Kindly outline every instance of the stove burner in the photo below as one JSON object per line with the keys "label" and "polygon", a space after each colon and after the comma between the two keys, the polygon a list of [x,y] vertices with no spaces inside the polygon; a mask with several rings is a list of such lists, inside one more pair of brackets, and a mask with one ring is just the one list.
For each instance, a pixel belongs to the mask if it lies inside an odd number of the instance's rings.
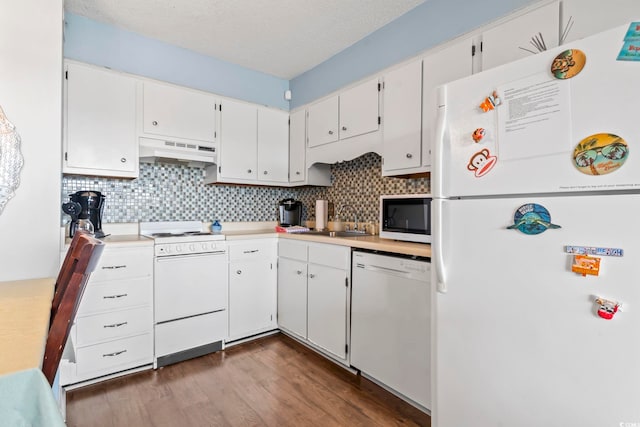
{"label": "stove burner", "polygon": [[212,235],[212,233],[210,232],[194,231],[190,231],[192,232],[185,232],[184,235],[193,236],[201,236]]}
{"label": "stove burner", "polygon": [[178,237],[187,235],[184,233],[170,233],[165,232],[161,233],[154,233],[153,232],[152,237],[161,237],[159,238],[168,237]]}

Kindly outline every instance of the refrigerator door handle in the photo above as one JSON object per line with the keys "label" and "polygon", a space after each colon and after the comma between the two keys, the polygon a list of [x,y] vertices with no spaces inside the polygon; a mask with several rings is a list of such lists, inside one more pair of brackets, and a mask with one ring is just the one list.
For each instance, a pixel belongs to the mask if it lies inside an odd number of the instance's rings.
{"label": "refrigerator door handle", "polygon": [[434,139],[433,151],[433,166],[431,182],[432,186],[431,191],[433,197],[439,198],[444,196],[443,191],[442,179],[443,169],[443,159],[444,145],[448,138],[446,123],[447,123],[447,113],[446,104],[447,86],[441,86],[437,88],[437,120]]}
{"label": "refrigerator door handle", "polygon": [[440,293],[447,293],[446,278],[446,273],[443,252],[443,247],[444,241],[443,236],[444,232],[443,227],[444,207],[446,203],[443,199],[433,199],[432,204],[433,223],[432,226],[432,261],[434,264],[436,280],[436,290]]}

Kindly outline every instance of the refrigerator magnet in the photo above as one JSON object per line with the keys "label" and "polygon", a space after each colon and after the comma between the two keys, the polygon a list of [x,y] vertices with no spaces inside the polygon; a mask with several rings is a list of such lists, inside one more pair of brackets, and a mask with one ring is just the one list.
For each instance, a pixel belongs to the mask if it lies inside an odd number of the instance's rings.
{"label": "refrigerator magnet", "polygon": [[494,90],[491,95],[487,96],[484,100],[479,106],[482,111],[487,112],[492,110],[497,106],[501,104],[501,100],[499,96],[498,95],[497,91]]}
{"label": "refrigerator magnet", "polygon": [[607,320],[611,320],[618,311],[621,311],[622,304],[618,302],[609,300],[599,297],[597,297],[594,302],[597,304],[597,312],[598,316],[602,318]]}
{"label": "refrigerator magnet", "polygon": [[536,235],[542,233],[548,229],[554,229],[561,228],[561,226],[551,223],[551,218],[548,210],[544,206],[533,203],[520,206],[516,211],[514,215],[514,223],[506,228],[509,229],[516,229],[527,235]]}
{"label": "refrigerator magnet", "polygon": [[486,134],[486,130],[483,128],[477,128],[472,134],[472,138],[474,141],[474,142],[478,143],[483,139]]}
{"label": "refrigerator magnet", "polygon": [[575,148],[573,156],[574,164],[579,171],[588,175],[603,175],[614,172],[622,166],[627,159],[629,152],[629,148],[627,142],[622,138],[614,134],[606,133],[599,133],[587,137],[580,141]]}
{"label": "refrigerator magnet", "polygon": [[576,273],[581,274],[584,278],[587,275],[591,275],[598,276],[600,268],[600,262],[601,258],[587,255],[575,255],[574,260],[572,267],[572,271]]}
{"label": "refrigerator magnet", "polygon": [[487,174],[495,165],[497,161],[497,157],[491,155],[489,150],[485,148],[485,149],[475,153],[471,158],[467,166],[468,170],[473,172],[476,178],[479,178]]}
{"label": "refrigerator magnet", "polygon": [[555,57],[551,66],[551,73],[558,79],[569,79],[579,74],[584,67],[586,62],[586,57],[584,53],[577,49],[570,49],[565,51],[564,51]]}

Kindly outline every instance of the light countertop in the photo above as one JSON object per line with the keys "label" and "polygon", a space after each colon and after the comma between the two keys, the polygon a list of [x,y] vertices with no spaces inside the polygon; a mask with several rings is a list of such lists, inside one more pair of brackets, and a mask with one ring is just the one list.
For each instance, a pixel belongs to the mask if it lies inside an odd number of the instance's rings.
{"label": "light countertop", "polygon": [[381,251],[414,256],[431,257],[431,246],[427,244],[404,242],[381,238],[376,235],[368,235],[341,237],[332,237],[325,235],[298,233],[278,233],[279,237],[291,239],[302,240],[346,246],[357,248]]}
{"label": "light countertop", "polygon": [[56,277],[5,282],[0,282],[0,350],[0,375],[30,368],[40,368],[42,363],[48,330],[54,288]]}
{"label": "light countertop", "polygon": [[431,246],[427,244],[404,242],[381,238],[376,235],[363,235],[343,237],[333,237],[311,233],[278,233],[272,228],[270,229],[255,229],[249,230],[223,231],[227,241],[252,239],[261,238],[283,238],[333,244],[337,245],[395,253],[409,255],[425,257],[431,257]]}
{"label": "light countertop", "polygon": [[[262,222],[258,223],[224,223],[221,234],[225,235],[225,240],[229,242],[243,240],[265,238],[283,238],[325,243],[386,252],[431,258],[431,245],[425,244],[399,241],[381,238],[377,235],[365,235],[333,237],[312,233],[279,233],[275,231],[276,222]],[[113,245],[153,245],[153,240],[149,238],[135,234],[124,234],[122,235],[111,235],[101,239],[106,243]],[[69,244],[71,240],[67,238],[65,243]]]}

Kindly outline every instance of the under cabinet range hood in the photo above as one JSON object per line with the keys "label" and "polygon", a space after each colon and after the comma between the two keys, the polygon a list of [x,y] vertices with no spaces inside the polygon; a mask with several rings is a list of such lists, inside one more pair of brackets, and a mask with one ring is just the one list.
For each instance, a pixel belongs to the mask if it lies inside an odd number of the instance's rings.
{"label": "under cabinet range hood", "polygon": [[178,142],[166,140],[139,137],[139,159],[141,162],[152,163],[158,162],[163,163],[173,163],[186,164],[193,167],[203,167],[217,163],[217,150],[216,143],[202,142]]}

